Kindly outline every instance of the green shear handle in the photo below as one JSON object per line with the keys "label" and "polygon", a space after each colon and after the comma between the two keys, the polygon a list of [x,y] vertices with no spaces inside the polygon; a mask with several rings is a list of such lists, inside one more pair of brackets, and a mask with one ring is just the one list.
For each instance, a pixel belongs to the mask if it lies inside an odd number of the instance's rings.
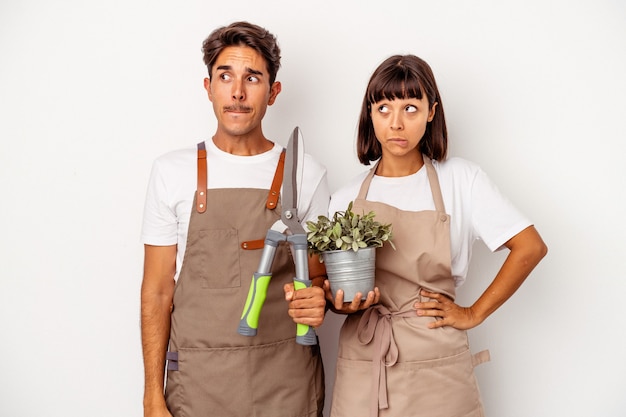
{"label": "green shear handle", "polygon": [[[294,279],[294,290],[296,290],[311,287],[312,281],[308,279],[309,272],[308,267],[307,242],[306,235],[301,234],[297,234],[286,237],[288,241],[292,244],[294,256],[296,277]],[[298,323],[296,331],[296,342],[302,345],[317,345],[317,337],[314,329],[307,325]]]}
{"label": "green shear handle", "polygon": [[279,243],[286,240],[286,235],[271,229],[267,231],[263,252],[259,264],[258,271],[253,274],[252,280],[238,329],[239,334],[247,336],[255,336],[257,333],[260,313],[267,295],[267,291],[272,275],[270,269]]}

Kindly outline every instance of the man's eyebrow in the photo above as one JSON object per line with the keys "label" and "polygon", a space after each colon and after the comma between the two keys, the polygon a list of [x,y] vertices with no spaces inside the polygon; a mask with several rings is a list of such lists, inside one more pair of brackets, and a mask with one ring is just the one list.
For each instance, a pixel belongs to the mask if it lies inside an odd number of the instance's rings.
{"label": "man's eyebrow", "polygon": [[[250,74],[257,75],[263,75],[263,72],[258,70],[253,69],[248,67],[246,67],[246,72]],[[228,65],[221,65],[217,67],[216,70],[223,70],[227,71],[232,70],[232,66]]]}
{"label": "man's eyebrow", "polygon": [[246,69],[248,73],[256,75],[263,75],[263,72],[261,71],[250,68],[247,67]]}

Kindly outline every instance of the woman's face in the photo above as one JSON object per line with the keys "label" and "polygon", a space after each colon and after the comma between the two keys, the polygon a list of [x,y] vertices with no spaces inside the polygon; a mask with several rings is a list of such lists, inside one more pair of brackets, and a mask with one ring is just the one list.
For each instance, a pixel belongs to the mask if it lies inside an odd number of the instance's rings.
{"label": "woman's face", "polygon": [[371,115],[374,131],[377,139],[381,145],[383,157],[388,156],[402,157],[417,151],[417,147],[426,130],[427,123],[434,118],[436,102],[430,109],[425,93],[421,99],[413,98],[384,100],[371,104]]}

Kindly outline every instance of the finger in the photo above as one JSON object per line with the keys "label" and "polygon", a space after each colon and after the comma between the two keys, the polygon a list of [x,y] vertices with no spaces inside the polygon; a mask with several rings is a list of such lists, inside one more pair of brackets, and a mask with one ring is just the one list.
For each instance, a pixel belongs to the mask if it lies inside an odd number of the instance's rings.
{"label": "finger", "polygon": [[333,300],[334,306],[337,310],[342,310],[344,302],[343,299],[344,291],[340,289],[336,291],[335,299]]}
{"label": "finger", "polygon": [[301,308],[292,308],[288,310],[288,315],[292,318],[294,322],[311,326],[316,327],[320,326],[323,323],[325,307],[317,308],[309,308],[305,309]]}
{"label": "finger", "polygon": [[437,309],[419,309],[417,310],[417,314],[418,316],[431,317],[444,317],[445,313],[444,311]]}
{"label": "finger", "polygon": [[293,300],[299,300],[319,297],[320,296],[324,297],[324,290],[319,287],[305,287],[307,288],[302,288],[294,291],[293,296]]}
{"label": "finger", "polygon": [[293,299],[294,295],[294,287],[293,283],[286,283],[283,288],[284,290],[285,296],[285,298],[287,301],[291,301]]}
{"label": "finger", "polygon": [[376,302],[376,298],[377,296],[375,291],[369,291],[365,301],[361,304],[360,309],[364,309],[368,308]]}
{"label": "finger", "polygon": [[351,303],[350,304],[350,310],[354,311],[358,311],[359,307],[361,304],[362,298],[362,294],[361,292],[357,292],[354,297]]}
{"label": "finger", "polygon": [[325,293],[325,298],[329,301],[334,304],[334,300],[331,289],[330,288],[330,284],[328,280],[325,280],[323,284],[323,288]]}
{"label": "finger", "polygon": [[427,327],[431,329],[440,328],[448,325],[447,321],[444,319],[440,320],[436,320],[430,323],[429,323]]}
{"label": "finger", "polygon": [[435,298],[436,295],[438,295],[438,293],[434,293],[424,289],[421,289],[420,294],[420,295],[432,298]]}
{"label": "finger", "polygon": [[423,310],[434,309],[440,309],[442,305],[442,304],[436,301],[431,301],[427,302],[418,302],[414,304],[414,308]]}
{"label": "finger", "polygon": [[378,287],[375,287],[374,290],[375,296],[374,300],[374,304],[378,303],[380,300],[380,295],[381,297],[380,291]]}
{"label": "finger", "polygon": [[326,301],[324,291],[318,287],[314,287],[316,288],[304,289],[295,291],[293,295],[293,299],[289,303],[289,308],[299,309],[303,309],[320,308],[326,306]]}

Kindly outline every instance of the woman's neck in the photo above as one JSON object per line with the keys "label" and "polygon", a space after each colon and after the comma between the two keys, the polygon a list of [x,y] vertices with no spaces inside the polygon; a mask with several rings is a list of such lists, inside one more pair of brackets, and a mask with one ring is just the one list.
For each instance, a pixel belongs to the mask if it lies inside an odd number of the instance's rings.
{"label": "woman's neck", "polygon": [[401,157],[397,157],[392,155],[383,155],[383,156],[378,164],[376,171],[376,175],[387,177],[401,177],[411,175],[417,172],[424,164],[423,158],[422,154],[418,152],[417,154],[405,155]]}

